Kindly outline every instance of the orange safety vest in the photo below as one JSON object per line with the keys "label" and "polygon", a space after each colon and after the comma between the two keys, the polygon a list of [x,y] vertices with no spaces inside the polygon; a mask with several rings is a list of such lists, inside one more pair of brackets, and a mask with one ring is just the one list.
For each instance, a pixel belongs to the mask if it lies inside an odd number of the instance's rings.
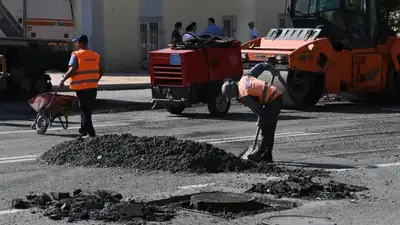
{"label": "orange safety vest", "polygon": [[70,79],[70,89],[75,91],[87,89],[98,88],[98,82],[100,78],[100,55],[95,52],[91,50],[82,49],[71,53],[76,55],[78,62],[78,68],[76,72]]}
{"label": "orange safety vest", "polygon": [[275,100],[278,96],[279,98],[280,94],[278,90],[275,86],[266,83],[266,82],[251,76],[245,75],[243,75],[238,84],[239,94],[238,99],[240,99],[246,96],[251,96],[258,97],[260,100],[260,104],[267,104],[265,103]]}

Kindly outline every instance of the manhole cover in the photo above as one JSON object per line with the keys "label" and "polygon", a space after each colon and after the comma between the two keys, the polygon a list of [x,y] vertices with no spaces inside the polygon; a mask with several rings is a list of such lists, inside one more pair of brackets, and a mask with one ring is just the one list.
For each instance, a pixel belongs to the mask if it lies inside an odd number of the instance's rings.
{"label": "manhole cover", "polygon": [[309,224],[316,225],[337,225],[329,219],[327,218],[312,217],[304,216],[274,216],[267,218],[263,219],[262,224],[267,225],[311,225]]}
{"label": "manhole cover", "polygon": [[265,205],[256,201],[254,197],[249,196],[240,194],[233,193],[219,192],[209,192],[207,193],[202,193],[193,195],[190,200],[190,204],[194,209],[203,211],[214,212],[229,212],[236,213],[240,212],[251,211],[261,209],[265,207]]}

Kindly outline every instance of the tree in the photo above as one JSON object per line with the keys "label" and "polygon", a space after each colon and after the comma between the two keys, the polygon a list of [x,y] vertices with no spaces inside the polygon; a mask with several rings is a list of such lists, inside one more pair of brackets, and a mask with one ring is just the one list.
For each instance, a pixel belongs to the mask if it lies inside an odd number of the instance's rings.
{"label": "tree", "polygon": [[381,9],[380,10],[381,14],[379,15],[383,17],[382,19],[388,19],[388,26],[392,28],[394,32],[399,33],[400,29],[400,1],[398,0],[377,0],[381,2],[380,3]]}

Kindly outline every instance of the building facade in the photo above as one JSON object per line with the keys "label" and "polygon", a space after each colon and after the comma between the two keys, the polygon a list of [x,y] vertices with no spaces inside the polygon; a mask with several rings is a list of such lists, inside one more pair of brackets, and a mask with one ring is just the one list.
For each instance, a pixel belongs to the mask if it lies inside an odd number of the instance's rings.
{"label": "building facade", "polygon": [[137,71],[146,66],[147,58],[150,51],[166,47],[170,41],[171,35],[175,23],[179,21],[183,23],[183,30],[190,23],[194,21],[198,24],[197,32],[202,32],[207,25],[207,18],[211,17],[215,18],[217,24],[223,28],[224,36],[231,37],[245,42],[250,39],[250,31],[247,25],[248,21],[254,21],[260,35],[266,35],[270,28],[287,26],[284,16],[285,1],[267,0],[143,0],[74,0],[74,11],[77,33],[87,33],[90,37],[90,46],[104,57],[107,71],[120,72],[130,72]]}

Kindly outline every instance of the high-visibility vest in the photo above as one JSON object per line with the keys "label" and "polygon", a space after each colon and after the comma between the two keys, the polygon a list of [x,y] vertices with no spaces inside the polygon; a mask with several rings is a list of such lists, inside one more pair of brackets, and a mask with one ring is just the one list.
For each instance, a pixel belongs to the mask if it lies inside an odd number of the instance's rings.
{"label": "high-visibility vest", "polygon": [[70,89],[75,91],[87,89],[98,88],[98,84],[100,77],[100,55],[93,51],[84,49],[75,51],[71,53],[76,55],[78,62],[78,68],[76,72],[70,79]]}
{"label": "high-visibility vest", "polygon": [[239,94],[238,99],[240,99],[246,96],[250,96],[257,97],[260,99],[260,104],[266,104],[266,103],[274,100],[280,96],[281,95],[276,87],[267,83],[266,82],[251,76],[245,75],[243,75],[238,84]]}

